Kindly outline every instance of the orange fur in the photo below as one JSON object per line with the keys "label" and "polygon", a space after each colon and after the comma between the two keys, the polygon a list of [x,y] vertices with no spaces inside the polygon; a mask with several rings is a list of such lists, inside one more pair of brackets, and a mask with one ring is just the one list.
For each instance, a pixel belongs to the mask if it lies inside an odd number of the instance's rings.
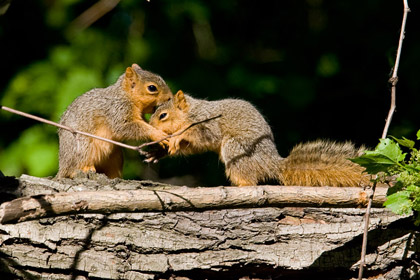
{"label": "orange fur", "polygon": [[358,156],[363,152],[364,148],[356,149],[353,144],[348,142],[342,143],[337,143],[329,141],[323,141],[320,140],[312,142],[297,145],[291,152],[289,156],[281,162],[281,166],[280,179],[284,185],[315,186],[353,186],[364,185],[368,183],[369,179],[367,175],[363,174],[364,168],[350,161],[349,159]]}
{"label": "orange fur", "polygon": [[[81,164],[85,164],[79,167],[83,172],[92,171],[98,172],[106,174],[109,178],[121,177],[123,160],[122,152],[118,147],[113,144],[107,142],[92,138],[90,141],[87,161]],[[113,133],[109,128],[107,123],[104,118],[95,118],[95,124],[96,130],[94,134],[100,137],[103,137],[109,139],[113,139],[114,137]]]}

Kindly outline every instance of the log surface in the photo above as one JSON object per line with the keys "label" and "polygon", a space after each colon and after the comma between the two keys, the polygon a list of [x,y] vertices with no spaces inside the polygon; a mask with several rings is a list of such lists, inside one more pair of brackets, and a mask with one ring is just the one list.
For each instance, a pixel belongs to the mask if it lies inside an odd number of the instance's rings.
{"label": "log surface", "polygon": [[[10,224],[0,225],[0,270],[1,274],[26,279],[227,279],[300,279],[310,278],[315,274],[324,279],[350,279],[357,276],[363,230],[364,209],[354,208],[282,207],[263,207],[258,208],[222,209],[194,211],[98,214],[81,214],[55,217]],[[418,279],[418,253],[420,246],[418,228],[413,226],[412,217],[397,216],[383,208],[372,208],[365,276],[374,279]],[[62,192],[93,191],[134,191],[140,188],[166,190],[172,190],[177,188],[148,182],[109,180],[102,177],[59,181],[25,176],[20,177],[16,191],[6,190],[9,196],[29,196]]]}
{"label": "log surface", "polygon": [[[122,212],[150,212],[197,211],[221,209],[276,207],[351,207],[358,207],[366,205],[370,190],[366,190],[356,187],[310,187],[288,186],[265,186],[194,188],[170,186],[145,187],[133,184],[118,191],[121,180],[111,180],[113,190],[90,191],[86,188],[80,187],[76,189],[66,188],[66,192],[42,193],[13,200],[0,205],[0,224],[19,222],[48,217],[81,213],[95,213],[106,214]],[[26,176],[25,180],[41,185],[46,189],[50,187],[60,189],[60,182],[52,182],[46,179],[34,178]],[[373,200],[373,206],[381,207],[386,198],[386,188],[377,188]]]}

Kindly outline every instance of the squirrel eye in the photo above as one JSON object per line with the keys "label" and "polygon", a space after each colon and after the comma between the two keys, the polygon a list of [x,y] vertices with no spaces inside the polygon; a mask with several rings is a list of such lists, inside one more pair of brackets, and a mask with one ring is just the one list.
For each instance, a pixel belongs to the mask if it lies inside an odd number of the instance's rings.
{"label": "squirrel eye", "polygon": [[154,85],[149,85],[148,87],[147,85],[147,89],[151,92],[157,92],[157,87]]}
{"label": "squirrel eye", "polygon": [[166,111],[165,113],[163,113],[159,115],[159,119],[161,120],[167,116],[167,115]]}

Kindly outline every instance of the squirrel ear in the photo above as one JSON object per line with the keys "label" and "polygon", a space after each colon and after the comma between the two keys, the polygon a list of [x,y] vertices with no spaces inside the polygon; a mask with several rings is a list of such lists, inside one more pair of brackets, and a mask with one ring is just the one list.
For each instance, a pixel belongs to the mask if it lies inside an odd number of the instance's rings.
{"label": "squirrel ear", "polygon": [[135,70],[143,70],[138,64],[134,63],[134,65],[133,63],[131,67]]}
{"label": "squirrel ear", "polygon": [[174,99],[174,103],[176,106],[177,107],[183,111],[186,111],[188,109],[188,105],[184,94],[182,90],[180,90],[175,94]]}
{"label": "squirrel ear", "polygon": [[125,73],[125,77],[128,78],[132,77],[134,74],[133,68],[131,67],[127,67]]}
{"label": "squirrel ear", "polygon": [[124,90],[128,92],[129,91],[133,89],[139,82],[139,80],[137,74],[133,69],[132,67],[127,67],[124,78],[123,82],[123,86]]}

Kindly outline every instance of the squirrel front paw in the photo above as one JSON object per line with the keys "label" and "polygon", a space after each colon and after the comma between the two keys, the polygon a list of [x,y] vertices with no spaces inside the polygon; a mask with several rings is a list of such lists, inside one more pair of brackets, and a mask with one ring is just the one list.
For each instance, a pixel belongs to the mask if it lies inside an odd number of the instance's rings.
{"label": "squirrel front paw", "polygon": [[149,163],[156,163],[162,158],[168,155],[167,150],[159,145],[156,144],[151,146],[150,145],[149,149],[145,155],[146,157],[144,160],[144,162]]}
{"label": "squirrel front paw", "polygon": [[183,139],[180,137],[174,136],[176,137],[171,137],[168,142],[168,154],[170,155],[174,155],[180,152],[181,147],[180,144]]}
{"label": "squirrel front paw", "polygon": [[168,135],[165,133],[159,130],[156,130],[151,137],[152,140],[155,141],[161,141],[158,143],[162,148],[166,148],[169,144],[169,143],[168,139],[165,139]]}

